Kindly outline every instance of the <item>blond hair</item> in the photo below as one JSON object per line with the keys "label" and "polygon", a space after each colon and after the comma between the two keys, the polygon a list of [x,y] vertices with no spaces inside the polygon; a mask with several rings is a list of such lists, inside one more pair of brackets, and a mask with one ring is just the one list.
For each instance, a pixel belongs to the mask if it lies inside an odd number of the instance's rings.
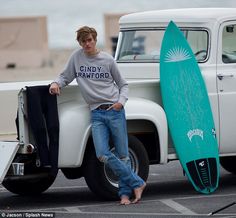
{"label": "blond hair", "polygon": [[94,40],[97,41],[97,32],[94,28],[86,26],[84,26],[80,28],[75,32],[77,32],[77,36],[76,38],[79,43],[80,43],[87,38],[89,34],[91,34]]}

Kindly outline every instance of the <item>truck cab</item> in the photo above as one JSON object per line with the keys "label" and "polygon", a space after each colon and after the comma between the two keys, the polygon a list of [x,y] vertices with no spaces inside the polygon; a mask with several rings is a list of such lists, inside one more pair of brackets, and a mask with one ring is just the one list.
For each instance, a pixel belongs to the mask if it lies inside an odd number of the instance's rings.
{"label": "truck cab", "polygon": [[[155,11],[139,13],[123,16],[120,20],[120,32],[116,55],[117,62],[123,75],[130,80],[149,80],[159,82],[160,77],[159,72],[159,59],[162,39],[167,25],[170,20],[173,20],[181,30],[189,43],[197,60],[206,84],[210,100],[216,128],[219,145],[220,156],[230,156],[236,153],[234,144],[235,136],[233,130],[236,124],[236,119],[233,115],[235,110],[235,92],[236,74],[235,70],[236,64],[236,35],[235,26],[236,24],[235,9],[228,9],[216,8],[212,9],[206,8],[197,8],[195,9],[180,9]],[[161,91],[157,88],[155,92],[159,93]],[[161,105],[161,101],[159,98],[157,103]]]}

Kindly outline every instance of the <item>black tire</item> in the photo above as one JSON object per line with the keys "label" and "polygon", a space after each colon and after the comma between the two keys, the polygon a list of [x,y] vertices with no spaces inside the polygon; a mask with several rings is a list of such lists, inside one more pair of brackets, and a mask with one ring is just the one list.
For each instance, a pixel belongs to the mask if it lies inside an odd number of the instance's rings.
{"label": "black tire", "polygon": [[55,179],[57,175],[57,172],[54,172],[53,176],[50,172],[50,168],[40,168],[36,167],[36,156],[34,155],[18,155],[14,160],[14,162],[18,163],[22,163],[26,164],[24,169],[25,175],[23,176],[14,176],[12,175],[6,176],[2,184],[7,190],[15,194],[22,195],[36,195],[40,194],[45,191],[51,186]]}
{"label": "black tire", "polygon": [[40,173],[42,174],[38,174],[27,176],[24,178],[15,177],[15,179],[13,176],[5,179],[2,184],[7,190],[15,194],[22,195],[36,195],[40,194],[45,191],[51,186],[54,181],[56,177],[57,176],[53,176],[47,173]]}
{"label": "black tire", "polygon": [[220,160],[221,166],[227,171],[231,173],[236,174],[236,156],[233,156],[229,157],[221,157]]}
{"label": "black tire", "polygon": [[[118,180],[116,176],[112,173],[110,169],[106,167],[103,163],[99,162],[93,151],[87,158],[85,169],[85,174],[84,174],[86,182],[91,191],[103,199],[108,200],[118,200]],[[132,168],[142,179],[146,181],[148,177],[149,169],[149,161],[148,156],[143,144],[137,138],[133,136],[128,136],[129,148],[129,153],[131,161]]]}

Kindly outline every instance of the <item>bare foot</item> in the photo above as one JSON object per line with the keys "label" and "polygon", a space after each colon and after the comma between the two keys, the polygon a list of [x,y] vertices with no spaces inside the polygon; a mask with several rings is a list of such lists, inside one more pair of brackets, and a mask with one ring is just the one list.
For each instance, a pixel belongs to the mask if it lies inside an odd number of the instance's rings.
{"label": "bare foot", "polygon": [[128,196],[122,196],[121,198],[120,205],[129,205],[131,203]]}
{"label": "bare foot", "polygon": [[143,185],[135,189],[134,190],[135,198],[133,202],[132,201],[133,204],[138,203],[141,199],[144,188],[145,190],[146,184],[145,182]]}

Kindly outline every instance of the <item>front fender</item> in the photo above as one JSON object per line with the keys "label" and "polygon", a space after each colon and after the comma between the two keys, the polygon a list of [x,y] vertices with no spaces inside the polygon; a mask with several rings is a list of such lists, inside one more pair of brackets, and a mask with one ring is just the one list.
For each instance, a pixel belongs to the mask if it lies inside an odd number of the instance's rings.
{"label": "front fender", "polygon": [[142,98],[130,98],[127,102],[127,103],[125,107],[127,120],[147,120],[152,122],[155,126],[158,132],[159,137],[160,149],[160,163],[165,163],[167,162],[168,150],[168,129],[166,115],[162,107],[158,104],[152,101]]}
{"label": "front fender", "polygon": [[[90,110],[86,104],[80,104],[72,101],[61,104],[59,108],[60,135],[59,140],[59,158],[58,162],[59,168],[68,167],[77,167],[81,166],[88,138],[90,135],[91,130],[90,117]],[[125,107],[127,120],[139,120],[141,119],[151,121],[155,126],[158,132],[159,137],[160,149],[160,163],[167,163],[168,143],[168,132],[166,116],[164,111],[161,106],[154,102],[146,99],[140,98],[130,98]]]}

